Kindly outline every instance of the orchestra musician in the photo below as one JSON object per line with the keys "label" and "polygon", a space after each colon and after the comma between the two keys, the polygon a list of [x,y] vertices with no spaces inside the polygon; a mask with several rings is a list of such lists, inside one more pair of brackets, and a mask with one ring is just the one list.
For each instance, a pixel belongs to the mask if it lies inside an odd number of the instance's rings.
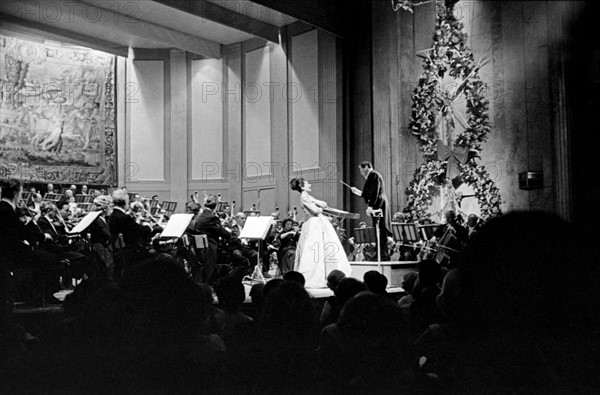
{"label": "orchestra musician", "polygon": [[76,278],[81,278],[85,269],[85,256],[80,252],[83,248],[82,243],[74,243],[66,233],[66,229],[58,224],[53,224],[57,221],[58,211],[55,205],[49,202],[43,202],[41,209],[41,215],[38,221],[38,225],[42,233],[51,235],[51,240],[47,240],[41,244],[42,248],[56,255],[62,260],[69,260],[71,268],[76,271],[69,275],[75,275]]}
{"label": "orchestra musician", "polygon": [[467,219],[467,234],[468,232],[467,238],[470,239],[477,234],[481,225],[480,222],[480,218],[475,214],[470,214]]}
{"label": "orchestra musician", "polygon": [[186,213],[189,214],[193,214],[194,216],[190,222],[186,230],[186,233],[191,234],[195,234],[194,227],[195,229],[195,224],[198,218],[201,211],[201,206],[199,203],[192,201],[186,203]]}
{"label": "orchestra musician", "polygon": [[[381,261],[389,261],[390,257],[386,245],[386,241],[388,236],[392,235],[391,218],[391,214],[389,205],[384,186],[383,178],[380,173],[374,170],[372,164],[367,161],[362,161],[359,166],[360,173],[366,180],[362,191],[352,186],[352,191],[355,195],[363,197],[367,206],[366,212],[372,219],[374,228],[379,222],[379,229],[381,244]],[[381,209],[384,217],[378,220],[372,216],[374,210],[378,210]]]}
{"label": "orchestra musician", "polygon": [[[258,259],[258,247],[255,242],[250,242],[246,239],[240,239],[239,237],[245,225],[247,215],[242,212],[235,213],[234,223],[231,229],[231,237],[229,245],[231,253],[231,265],[238,268],[244,268],[242,275],[250,274]],[[269,277],[267,272],[265,277]]]}
{"label": "orchestra musician", "polygon": [[148,254],[145,247],[153,235],[162,232],[162,227],[158,226],[152,226],[149,224],[143,225],[139,223],[130,215],[126,211],[129,201],[128,193],[125,190],[121,189],[113,192],[112,198],[114,207],[108,221],[111,238],[111,243],[117,241],[118,235],[122,234],[124,245],[120,252],[118,261],[115,261],[115,271],[114,275],[115,279],[120,279],[122,272],[122,266],[126,263],[133,263],[143,259],[148,256]]}
{"label": "orchestra musician", "polygon": [[[35,226],[36,232],[21,221],[17,212],[17,203],[21,200],[22,188],[21,182],[15,179],[11,179],[2,183],[1,190],[0,213],[0,267],[0,287],[2,291],[2,298],[0,302],[4,303],[6,299],[7,282],[11,271],[18,268],[29,269],[33,272],[34,279],[45,293],[40,295],[42,304],[53,298],[53,293],[59,290],[58,275],[64,266],[58,256],[47,251],[33,250],[35,244],[51,238],[50,234],[46,235]],[[25,221],[34,221],[32,218]]]}
{"label": "orchestra musician", "polygon": [[100,272],[105,273],[108,279],[114,280],[114,262],[112,254],[111,237],[108,220],[112,212],[112,200],[110,196],[103,195],[94,199],[91,211],[100,211],[100,214],[89,227],[88,231],[90,235],[90,245],[98,260],[102,265]]}
{"label": "orchestra musician", "polygon": [[282,228],[277,236],[277,241],[279,245],[279,249],[277,253],[279,267],[282,275],[293,270],[295,258],[297,243],[300,235],[298,226],[293,227],[293,221],[291,218],[285,218],[282,222],[281,226]]}
{"label": "orchestra musician", "polygon": [[454,210],[451,209],[446,211],[445,216],[445,225],[438,228],[434,234],[435,238],[439,239],[446,233],[447,229],[451,231],[458,241],[461,246],[467,241],[468,237],[468,232],[466,228],[461,225],[456,214]]}
{"label": "orchestra musician", "polygon": [[46,189],[45,193],[55,193],[54,186],[52,183],[48,183],[47,185],[47,189]]}
{"label": "orchestra musician", "polygon": [[30,211],[31,209],[32,213],[34,213],[36,219],[38,219],[41,214],[42,195],[38,193],[35,193],[30,200],[26,203]]}
{"label": "orchestra musician", "polygon": [[[204,208],[195,221],[193,230],[194,234],[206,234],[208,242],[208,247],[199,251],[199,258],[204,264],[202,276],[206,283],[213,283],[213,276],[218,259],[218,252],[219,238],[228,240],[231,236],[230,232],[223,227],[219,218],[214,212],[217,205],[217,197],[211,194],[207,196],[204,204]],[[194,277],[197,278],[196,274]]]}
{"label": "orchestra musician", "polygon": [[[354,237],[350,237],[347,241],[354,249],[348,256],[348,261],[372,261],[374,258],[376,261],[376,249],[377,251],[376,243],[356,243],[356,242]],[[360,221],[358,228],[361,229],[366,229],[367,227],[366,222]]]}

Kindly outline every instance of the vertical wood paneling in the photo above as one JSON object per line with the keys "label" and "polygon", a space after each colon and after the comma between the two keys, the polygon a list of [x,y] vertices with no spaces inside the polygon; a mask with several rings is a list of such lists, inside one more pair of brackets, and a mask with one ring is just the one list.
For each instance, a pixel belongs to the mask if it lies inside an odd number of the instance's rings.
{"label": "vertical wood paneling", "polygon": [[341,160],[339,160],[337,147],[342,144],[338,140],[338,131],[337,110],[340,103],[337,97],[336,40],[332,34],[324,32],[319,32],[318,46],[319,52],[318,79],[319,93],[318,97],[320,146],[319,154],[320,170],[320,177],[323,181],[323,197],[330,205],[335,207],[339,206],[338,191],[341,184],[337,180],[341,173]]}
{"label": "vertical wood paneling", "polygon": [[284,48],[276,45],[272,47],[271,60],[271,81],[274,87],[274,94],[271,105],[271,119],[273,155],[273,174],[275,182],[275,192],[273,205],[280,208],[281,216],[289,210],[289,179],[286,165],[289,161],[288,150],[290,140],[288,134],[288,124],[287,101],[284,94],[287,80],[287,63]]}
{"label": "vertical wood paneling", "polygon": [[566,220],[571,220],[573,215],[572,198],[573,200],[571,148],[571,140],[570,136],[571,126],[568,112],[569,102],[566,87],[566,71],[565,66],[567,59],[564,40],[565,30],[560,7],[555,3],[549,3],[547,8],[548,14],[548,24],[547,24],[549,52],[550,85],[551,99],[553,117],[552,121],[553,139],[553,146],[556,156],[554,172],[555,178],[555,202],[557,213]]}
{"label": "vertical wood paneling", "polygon": [[269,80],[270,76],[270,53],[268,45],[246,52],[245,55],[243,89],[244,120],[244,172],[245,180],[252,178],[259,178],[268,173],[268,167],[264,164],[271,161],[271,127],[270,123],[271,115]]}
{"label": "vertical wood paneling", "polygon": [[130,130],[127,142],[130,153],[126,167],[126,182],[135,184],[141,181],[165,181],[165,121],[164,113],[165,109],[164,82],[165,69],[163,60],[141,60],[130,62],[129,70],[131,93],[128,97]]}
{"label": "vertical wood paneling", "polygon": [[[358,35],[355,45],[350,46],[350,58],[354,66],[351,72],[351,86],[350,90],[351,100],[351,125],[349,138],[351,146],[349,165],[350,172],[348,176],[349,184],[355,185],[362,189],[364,181],[358,170],[358,164],[364,160],[373,161],[372,122],[372,73],[371,64],[372,60],[371,23],[371,18],[359,18],[359,24],[357,28],[362,33]],[[351,194],[349,200],[351,210],[355,212],[363,212],[365,208],[364,201]],[[363,15],[371,15],[371,2],[360,2]]]}
{"label": "vertical wood paneling", "polygon": [[291,115],[292,141],[292,160],[299,168],[308,170],[319,168],[319,160],[320,140],[319,135],[322,124],[319,112],[319,95],[321,88],[319,84],[319,33],[314,29],[291,37],[290,90]]}
{"label": "vertical wood paneling", "polygon": [[553,154],[551,138],[551,110],[549,104],[547,22],[546,4],[542,2],[531,1],[523,4],[525,50],[526,82],[527,90],[526,98],[529,115],[527,119],[528,125],[528,144],[529,148],[528,163],[530,169],[543,171],[545,188],[530,191],[530,209],[554,211],[553,174]]}
{"label": "vertical wood paneling", "polygon": [[236,209],[239,210],[242,198],[241,166],[242,160],[242,97],[241,86],[242,64],[242,48],[241,43],[224,47],[223,51],[223,55],[227,65],[227,69],[226,92],[224,92],[226,100],[226,126],[225,133],[227,133],[228,143],[228,156],[223,169],[224,176],[227,181],[229,188],[229,195],[228,200],[231,202],[235,201],[237,205]]}
{"label": "vertical wood paneling", "polygon": [[203,59],[191,61],[191,115],[190,152],[191,156],[190,161],[191,169],[189,173],[192,180],[221,180],[222,174],[224,129],[223,124],[223,104],[222,97],[223,67],[221,59]]}
{"label": "vertical wood paneling", "polygon": [[505,127],[501,144],[493,148],[503,153],[508,165],[507,176],[500,181],[500,187],[506,201],[508,210],[529,209],[529,195],[527,191],[518,189],[518,173],[528,170],[528,137],[527,118],[529,114],[525,99],[526,93],[524,40],[523,33],[523,5],[519,2],[502,3],[502,40],[504,47],[503,53],[504,73],[505,111]]}
{"label": "vertical wood paneling", "polygon": [[[390,71],[398,69],[391,49],[395,42],[395,19],[387,2],[373,2],[372,20],[373,26],[372,40],[373,44],[373,136],[373,165],[382,175],[385,184],[389,190],[391,183],[391,162],[392,152],[390,144],[390,136],[392,132],[391,127],[391,91],[397,88],[397,72],[392,74]],[[390,199],[389,191],[387,191]]]}
{"label": "vertical wood paneling", "polygon": [[187,176],[188,172],[187,149],[187,137],[188,133],[187,126],[188,100],[187,95],[188,89],[186,52],[181,50],[171,49],[171,56],[170,74],[171,86],[171,117],[170,121],[171,127],[171,145],[170,149],[171,177],[171,200],[179,203],[177,209],[178,212],[184,212],[184,206],[182,203],[187,201]]}
{"label": "vertical wood paneling", "polygon": [[399,159],[398,182],[394,187],[396,191],[398,208],[400,209],[406,205],[406,189],[412,178],[420,158],[416,139],[408,129],[411,114],[412,100],[412,94],[422,70],[422,60],[415,52],[430,47],[435,21],[435,4],[426,4],[415,9],[414,15],[404,12],[396,13],[397,22],[396,33],[398,37],[398,77],[399,83],[398,106]]}

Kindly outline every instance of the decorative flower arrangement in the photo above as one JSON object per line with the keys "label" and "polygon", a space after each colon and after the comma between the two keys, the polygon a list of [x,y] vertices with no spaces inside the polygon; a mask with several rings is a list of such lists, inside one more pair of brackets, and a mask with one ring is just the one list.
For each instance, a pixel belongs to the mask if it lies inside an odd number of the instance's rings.
{"label": "decorative flower arrangement", "polygon": [[[451,148],[466,147],[472,154],[464,164],[458,164],[460,180],[472,186],[479,203],[481,216],[484,220],[502,213],[500,205],[501,201],[499,190],[484,167],[477,164],[477,155],[491,130],[488,116],[489,102],[484,95],[485,84],[480,78],[478,73],[484,62],[476,62],[472,53],[466,44],[467,36],[463,29],[463,24],[457,20],[452,11],[455,1],[446,1],[446,5],[437,3],[436,29],[433,38],[433,47],[425,52],[423,72],[413,93],[412,114],[408,128],[418,139],[420,148],[424,155],[425,163],[418,168],[406,192],[408,196],[408,204],[406,210],[414,221],[430,216],[426,213],[434,197],[440,194],[440,188],[451,184],[447,177],[448,161],[439,159],[437,150],[439,137],[437,128],[440,122],[439,113],[448,123],[448,102],[461,95],[466,99],[466,112],[468,116],[465,125],[465,129],[453,140]],[[441,80],[447,75],[460,82],[450,93],[442,91]],[[451,122],[450,127],[456,126]]]}

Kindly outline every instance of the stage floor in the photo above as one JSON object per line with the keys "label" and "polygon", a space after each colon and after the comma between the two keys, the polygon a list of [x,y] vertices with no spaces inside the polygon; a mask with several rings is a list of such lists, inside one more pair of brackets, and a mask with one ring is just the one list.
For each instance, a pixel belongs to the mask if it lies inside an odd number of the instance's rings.
{"label": "stage floor", "polygon": [[[350,262],[353,269],[352,277],[362,281],[363,279],[364,272],[370,270],[377,270],[378,266],[377,262]],[[390,284],[391,277],[389,273],[386,273],[385,268],[401,265],[406,266],[406,262],[381,262],[382,270],[388,279],[390,285],[388,286],[387,291],[389,293],[400,293],[405,291],[401,287],[394,283]],[[319,299],[333,296],[333,292],[328,288],[305,288],[311,298]],[[64,301],[65,297],[73,291],[71,290],[62,290],[54,294],[55,298],[61,301]],[[250,303],[251,299],[249,295],[252,286],[245,280],[244,283],[246,298],[245,303]],[[269,275],[272,277],[266,281],[276,278],[281,278],[277,276],[278,268],[270,269]]]}

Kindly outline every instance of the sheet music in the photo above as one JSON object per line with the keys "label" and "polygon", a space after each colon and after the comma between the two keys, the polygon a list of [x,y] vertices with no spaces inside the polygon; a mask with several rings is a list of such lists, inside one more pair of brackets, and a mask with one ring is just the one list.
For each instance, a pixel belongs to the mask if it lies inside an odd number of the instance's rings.
{"label": "sheet music", "polygon": [[96,212],[91,212],[89,213],[84,217],[69,231],[66,233],[72,234],[81,233],[87,229],[92,223],[101,213],[101,211],[94,211]]}
{"label": "sheet music", "polygon": [[266,237],[271,225],[273,221],[273,216],[251,216],[247,218],[243,228],[238,238],[263,239]]}
{"label": "sheet music", "polygon": [[180,238],[184,233],[193,218],[194,214],[172,214],[168,222],[160,236],[162,238]]}

